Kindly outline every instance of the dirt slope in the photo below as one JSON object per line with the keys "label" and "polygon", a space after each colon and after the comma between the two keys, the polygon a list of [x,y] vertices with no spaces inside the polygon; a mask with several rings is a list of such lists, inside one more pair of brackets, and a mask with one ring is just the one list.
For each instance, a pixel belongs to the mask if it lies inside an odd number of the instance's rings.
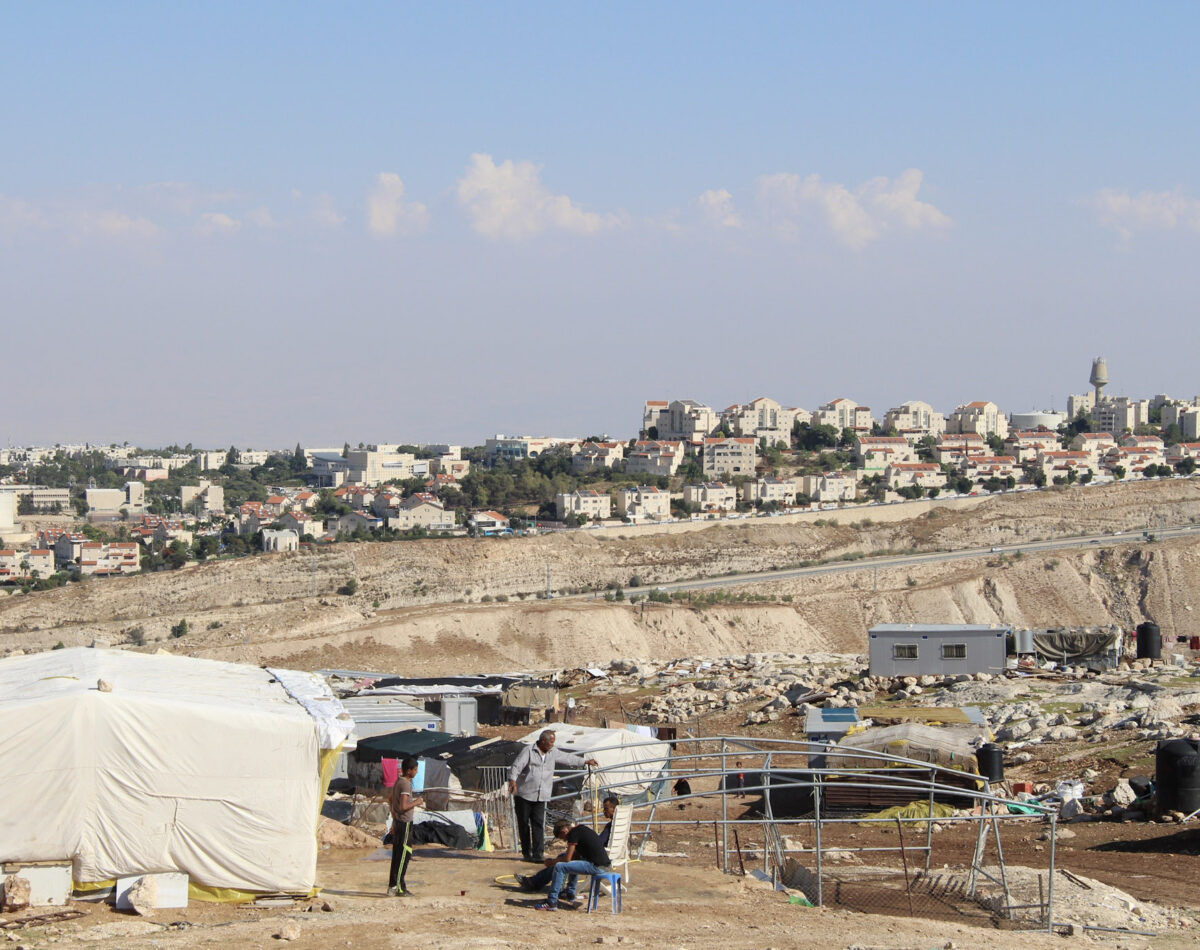
{"label": "dirt slope", "polygon": [[[144,637],[147,645],[229,659],[437,671],[554,666],[625,656],[672,656],[770,650],[862,651],[867,627],[883,621],[1000,621],[1021,625],[1134,623],[1151,616],[1167,636],[1195,633],[1192,594],[1200,580],[1200,544],[1187,538],[1146,545],[1135,539],[1014,559],[990,555],[947,564],[830,575],[756,585],[755,591],[792,597],[791,603],[692,608],[532,600],[544,584],[547,565],[555,589],[601,588],[610,581],[626,586],[636,573],[644,584],[780,567],[844,554],[974,547],[1102,531],[1150,529],[1200,520],[1200,480],[1179,480],[1000,496],[966,508],[953,505],[853,509],[797,518],[739,521],[698,530],[651,533],[622,529],[520,539],[339,545],[324,553],[279,555],[199,565],[176,572],[71,585],[61,590],[0,598],[0,649],[85,644],[100,636],[116,644]],[[169,640],[170,625],[187,619],[187,637]],[[359,581],[359,592],[349,597],[335,593],[351,577]],[[480,604],[484,596],[509,596],[508,604]]]}

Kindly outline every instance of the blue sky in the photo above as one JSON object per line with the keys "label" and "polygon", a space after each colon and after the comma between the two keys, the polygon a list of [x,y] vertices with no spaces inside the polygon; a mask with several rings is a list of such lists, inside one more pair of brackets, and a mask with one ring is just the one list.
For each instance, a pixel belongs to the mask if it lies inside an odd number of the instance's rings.
{"label": "blue sky", "polygon": [[1197,9],[1189,4],[806,4],[182,5],[110,3],[0,6],[0,298],[6,353],[0,375],[23,409],[0,422],[0,443],[75,440],[277,445],[373,441],[478,441],[495,432],[632,435],[644,398],[695,398],[719,407],[765,394],[807,408],[846,395],[878,410],[918,397],[948,411],[960,402],[990,398],[1009,411],[1046,406],[1084,389],[1091,357],[1108,357],[1113,393],[1195,395],[1200,241]]}

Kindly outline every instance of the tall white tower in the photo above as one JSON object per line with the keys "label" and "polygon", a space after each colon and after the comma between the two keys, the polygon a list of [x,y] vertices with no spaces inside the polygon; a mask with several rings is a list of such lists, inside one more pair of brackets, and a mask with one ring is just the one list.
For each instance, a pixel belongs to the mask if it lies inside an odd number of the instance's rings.
{"label": "tall white tower", "polygon": [[1095,404],[1098,405],[1101,401],[1103,388],[1109,383],[1106,362],[1103,357],[1099,357],[1093,360],[1089,381],[1095,388]]}

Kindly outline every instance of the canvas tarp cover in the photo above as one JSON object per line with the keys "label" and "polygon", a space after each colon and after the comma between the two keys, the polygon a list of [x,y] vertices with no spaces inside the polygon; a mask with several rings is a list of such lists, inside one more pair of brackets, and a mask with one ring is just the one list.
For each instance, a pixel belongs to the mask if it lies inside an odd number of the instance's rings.
{"label": "canvas tarp cover", "polygon": [[552,687],[517,684],[512,686],[505,690],[502,699],[502,705],[507,707],[536,709],[541,708],[558,708],[558,691]]}
{"label": "canvas tarp cover", "polygon": [[[614,729],[569,725],[559,725],[553,730],[556,734],[555,748],[588,758],[594,758],[605,771],[598,774],[600,785],[606,790],[616,794],[624,801],[644,796],[649,792],[653,783],[660,781],[669,765],[670,743],[644,737],[624,729]],[[520,740],[527,744],[534,743],[544,730],[538,729]]]}
{"label": "canvas tarp cover", "polygon": [[362,763],[377,763],[383,758],[402,758],[406,756],[419,756],[432,748],[445,743],[452,738],[450,734],[431,730],[408,730],[358,740],[354,755],[356,761]]}
{"label": "canvas tarp cover", "polygon": [[1034,648],[1038,655],[1051,659],[1063,659],[1070,660],[1107,653],[1117,647],[1118,631],[1088,631],[1048,629],[1034,632],[1033,637]]}
{"label": "canvas tarp cover", "polygon": [[[92,884],[146,872],[181,871],[196,885],[245,891],[308,892],[315,884],[316,856],[315,824],[324,793],[320,777],[320,743],[313,719],[269,672],[255,667],[180,657],[77,648],[0,660],[0,773],[4,778],[4,807],[0,812],[0,861],[73,861],[74,881]],[[101,679],[112,685],[109,693],[96,688]]]}

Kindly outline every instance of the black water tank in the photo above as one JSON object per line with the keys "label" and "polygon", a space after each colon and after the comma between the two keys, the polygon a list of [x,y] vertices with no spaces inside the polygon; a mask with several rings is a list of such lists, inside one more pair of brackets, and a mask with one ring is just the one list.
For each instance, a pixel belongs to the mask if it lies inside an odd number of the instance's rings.
{"label": "black water tank", "polygon": [[1136,629],[1137,637],[1137,658],[1156,660],[1160,658],[1162,643],[1160,629],[1157,624],[1150,622],[1145,622],[1138,625]]}
{"label": "black water tank", "polygon": [[1200,808],[1200,740],[1178,739],[1159,741],[1156,751],[1156,785],[1160,811],[1178,811],[1189,815]]}
{"label": "black water tank", "polygon": [[984,776],[992,782],[1002,781],[1004,777],[1003,756],[1003,748],[993,743],[985,743],[978,750],[976,755],[979,773]]}

